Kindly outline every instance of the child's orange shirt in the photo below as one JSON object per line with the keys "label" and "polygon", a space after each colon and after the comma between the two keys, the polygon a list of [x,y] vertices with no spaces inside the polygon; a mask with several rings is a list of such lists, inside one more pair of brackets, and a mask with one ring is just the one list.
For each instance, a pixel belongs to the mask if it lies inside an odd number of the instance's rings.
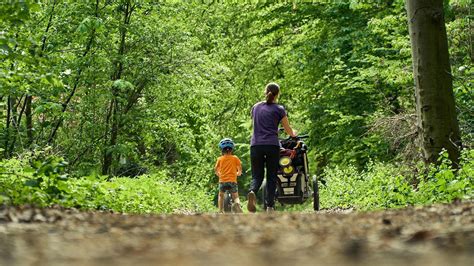
{"label": "child's orange shirt", "polygon": [[219,183],[228,182],[237,182],[237,178],[238,172],[240,175],[241,169],[241,163],[240,159],[236,156],[235,155],[231,155],[225,154],[227,155],[223,155],[218,158],[215,166],[215,170],[217,174],[219,177]]}

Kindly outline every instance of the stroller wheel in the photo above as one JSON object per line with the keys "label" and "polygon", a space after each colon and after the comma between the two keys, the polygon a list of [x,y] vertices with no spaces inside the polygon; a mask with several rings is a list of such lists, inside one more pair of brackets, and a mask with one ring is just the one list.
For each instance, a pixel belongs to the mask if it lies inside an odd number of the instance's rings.
{"label": "stroller wheel", "polygon": [[320,210],[319,195],[319,189],[317,177],[315,174],[313,177],[313,207],[314,211],[318,211]]}

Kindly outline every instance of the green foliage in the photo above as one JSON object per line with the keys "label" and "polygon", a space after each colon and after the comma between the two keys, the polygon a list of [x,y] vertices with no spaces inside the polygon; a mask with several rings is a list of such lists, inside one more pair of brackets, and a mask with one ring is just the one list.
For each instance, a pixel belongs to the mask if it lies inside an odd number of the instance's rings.
{"label": "green foliage", "polygon": [[352,166],[342,167],[336,167],[325,172],[325,184],[321,188],[320,196],[322,208],[328,208],[339,207],[344,208],[353,207],[365,209],[390,208],[404,206],[413,202],[409,202],[412,191],[412,187],[404,177],[397,173],[395,169],[382,164],[371,164],[367,170],[360,171],[356,168]]}
{"label": "green foliage", "polygon": [[458,171],[453,170],[452,165],[448,158],[448,154],[445,152],[442,153],[440,158],[441,164],[436,167],[432,166],[428,174],[421,177],[417,189],[415,196],[415,200],[423,203],[446,202],[450,202],[456,199],[472,199],[474,196],[474,150],[467,150],[462,153],[461,164]]}
{"label": "green foliage", "polygon": [[[415,160],[406,154],[417,154],[413,140],[414,119],[406,119],[399,123],[382,124],[414,113],[413,83],[410,46],[404,0],[380,1],[370,4],[358,0],[342,1],[239,3],[217,3],[138,1],[13,1],[0,5],[0,138],[2,165],[12,164],[15,174],[1,177],[6,184],[4,197],[15,204],[31,202],[41,205],[59,204],[71,206],[145,212],[194,207],[175,190],[197,198],[199,208],[207,209],[204,191],[214,191],[217,181],[212,169],[219,152],[216,145],[221,138],[230,137],[237,143],[236,153],[243,162],[244,174],[238,181],[244,192],[250,182],[249,142],[251,131],[249,112],[252,105],[262,100],[265,83],[277,81],[283,89],[278,101],[287,108],[291,124],[299,133],[310,133],[310,168],[320,173],[325,172],[342,194],[344,185],[363,186],[361,176],[378,186],[364,187],[371,193],[360,206],[374,207],[375,198],[386,197],[383,206],[396,206],[407,203],[407,188],[402,186],[406,176],[392,170],[390,165]],[[470,55],[469,0],[447,1],[446,18],[455,94],[464,146],[471,147],[473,140],[473,69]],[[57,157],[40,158],[28,169],[15,159],[25,152],[43,150],[49,146]],[[134,179],[113,178],[129,166],[148,170],[149,175]],[[420,179],[420,201],[429,203],[429,187],[422,193],[425,184],[434,184],[429,180]],[[152,186],[161,181],[156,195],[145,188],[145,184]],[[110,202],[112,190],[124,200],[116,203]],[[147,202],[140,203],[136,195],[147,192]],[[344,182],[336,180],[336,173],[347,176]],[[446,174],[447,186],[457,178]],[[110,174],[108,182],[97,173]],[[449,197],[441,193],[434,201]],[[128,196],[134,199],[126,205],[125,200]]]}
{"label": "green foliage", "polygon": [[0,204],[5,203],[17,205],[26,204],[33,204],[44,207],[56,204],[66,207],[73,207],[87,210],[91,209],[108,210],[127,213],[155,213],[198,212],[207,211],[212,207],[210,198],[203,190],[193,186],[187,186],[177,182],[169,180],[167,172],[158,172],[152,175],[144,175],[137,178],[113,178],[109,180],[105,177],[92,175],[79,178],[71,178],[64,174],[64,169],[67,165],[62,158],[51,156],[42,161],[33,160],[30,167],[25,167],[25,161],[14,159],[2,161],[0,165],[0,182],[1,186],[0,193]]}
{"label": "green foliage", "polygon": [[324,185],[320,186],[321,208],[333,208],[337,207],[346,208],[352,207],[365,210],[402,207],[409,205],[414,205],[438,203],[449,203],[456,199],[461,200],[470,200],[474,198],[474,150],[467,150],[463,152],[461,165],[457,171],[452,168],[446,152],[442,153],[440,158],[441,162],[438,166],[431,166],[428,172],[413,176],[400,166],[378,163],[371,163],[366,170],[360,171],[352,166],[328,168],[324,173]]}

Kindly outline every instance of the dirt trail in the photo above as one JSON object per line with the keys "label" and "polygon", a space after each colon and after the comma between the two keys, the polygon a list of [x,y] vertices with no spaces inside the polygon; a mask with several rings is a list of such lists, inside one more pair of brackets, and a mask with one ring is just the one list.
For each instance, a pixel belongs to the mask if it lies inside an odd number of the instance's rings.
{"label": "dirt trail", "polygon": [[25,207],[21,209],[7,208],[0,209],[0,265],[206,265],[315,265],[473,265],[474,259],[474,201],[458,204],[428,206],[376,212],[352,212],[348,213],[323,211],[319,213],[290,213],[226,215],[209,214],[191,215],[170,215],[156,216],[128,215],[94,212],[80,212],[73,210],[50,209],[42,210]]}

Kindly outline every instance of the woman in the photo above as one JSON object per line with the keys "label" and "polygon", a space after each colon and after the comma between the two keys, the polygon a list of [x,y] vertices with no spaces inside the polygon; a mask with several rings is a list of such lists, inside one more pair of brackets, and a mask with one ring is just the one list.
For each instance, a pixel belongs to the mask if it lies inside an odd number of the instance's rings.
{"label": "woman", "polygon": [[253,122],[253,132],[251,140],[251,159],[252,179],[250,189],[248,195],[248,203],[247,207],[250,212],[256,212],[256,195],[263,181],[264,175],[264,169],[266,165],[267,190],[268,192],[265,199],[267,207],[267,212],[273,211],[274,207],[274,201],[276,186],[277,171],[278,167],[280,146],[278,136],[278,126],[280,122],[288,135],[292,137],[296,136],[289,124],[286,112],[283,106],[276,104],[280,89],[278,84],[274,83],[269,83],[265,89],[266,101],[255,104],[252,108],[251,114]]}

